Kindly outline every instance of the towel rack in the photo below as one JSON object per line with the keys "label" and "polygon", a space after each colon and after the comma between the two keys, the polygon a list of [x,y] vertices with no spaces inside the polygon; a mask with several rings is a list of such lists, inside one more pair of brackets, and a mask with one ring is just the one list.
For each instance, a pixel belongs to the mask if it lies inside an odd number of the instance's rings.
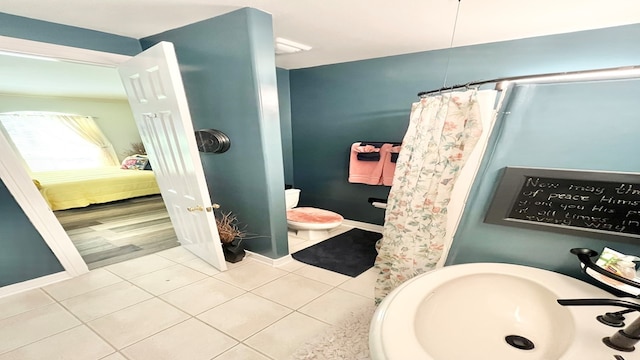
{"label": "towel rack", "polygon": [[360,145],[371,145],[375,147],[379,147],[383,145],[384,144],[390,144],[394,146],[397,146],[402,144],[402,142],[391,142],[387,141],[383,142],[375,141],[358,141],[362,144]]}

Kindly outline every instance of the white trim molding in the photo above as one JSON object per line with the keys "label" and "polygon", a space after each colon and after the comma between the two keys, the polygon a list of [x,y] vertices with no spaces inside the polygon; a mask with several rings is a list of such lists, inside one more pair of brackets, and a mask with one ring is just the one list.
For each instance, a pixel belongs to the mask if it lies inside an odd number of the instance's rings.
{"label": "white trim molding", "polygon": [[[246,251],[248,257],[258,262],[274,267],[279,267],[284,265],[294,260],[291,255],[291,254],[275,259],[256,253],[250,251]],[[368,223],[344,219],[342,225],[349,227],[358,228],[365,230],[382,233],[383,229],[383,226]],[[331,236],[337,236],[337,234]],[[324,239],[318,242],[326,240]]]}
{"label": "white trim molding", "polygon": [[3,155],[0,159],[0,177],[33,225],[43,238],[70,276],[76,276],[88,272],[87,266],[65,231],[34,184],[15,153],[3,132],[0,132],[0,151]]}
{"label": "white trim molding", "polygon": [[288,255],[275,259],[256,253],[250,251],[246,251],[248,257],[258,262],[269,265],[273,267],[278,267],[286,264],[293,260],[292,255]]}
{"label": "white trim molding", "polygon": [[343,221],[343,225],[362,229],[374,232],[382,233],[383,231],[383,226],[381,225],[372,224],[363,222],[345,219]]}
{"label": "white trim molding", "polygon": [[46,58],[54,60],[115,67],[131,58],[131,56],[104,52],[86,49],[40,42],[3,36],[0,36],[0,51],[27,55]]}
{"label": "white trim molding", "polygon": [[5,286],[0,288],[0,298],[1,298],[16,294],[30,290],[43,287],[54,283],[66,280],[71,278],[67,272],[59,272],[18,283]]}

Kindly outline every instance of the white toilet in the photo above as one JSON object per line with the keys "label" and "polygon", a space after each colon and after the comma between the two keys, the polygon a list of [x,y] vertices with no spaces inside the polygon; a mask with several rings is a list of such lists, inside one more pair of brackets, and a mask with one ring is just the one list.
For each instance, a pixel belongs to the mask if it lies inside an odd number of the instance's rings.
{"label": "white toilet", "polygon": [[309,207],[304,207],[296,208],[299,200],[300,193],[300,189],[286,189],[285,192],[287,215],[287,220],[288,228],[296,232],[296,236],[300,237],[307,240],[318,240],[328,238],[329,230],[337,227],[341,225],[344,219],[342,216],[332,211]]}

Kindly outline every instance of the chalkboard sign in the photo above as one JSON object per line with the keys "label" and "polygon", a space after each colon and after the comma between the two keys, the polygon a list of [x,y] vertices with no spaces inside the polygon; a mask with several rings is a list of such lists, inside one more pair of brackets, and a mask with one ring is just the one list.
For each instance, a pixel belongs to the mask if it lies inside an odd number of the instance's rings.
{"label": "chalkboard sign", "polygon": [[640,238],[640,174],[625,173],[507,167],[504,172],[484,222],[541,230],[620,241],[629,241]]}

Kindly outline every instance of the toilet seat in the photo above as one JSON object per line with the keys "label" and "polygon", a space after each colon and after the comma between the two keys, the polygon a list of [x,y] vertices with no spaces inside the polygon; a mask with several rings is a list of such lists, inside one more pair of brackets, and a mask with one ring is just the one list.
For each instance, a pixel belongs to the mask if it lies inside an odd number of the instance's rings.
{"label": "toilet seat", "polygon": [[344,218],[340,215],[332,211],[309,207],[300,207],[287,210],[287,223],[291,229],[302,230],[326,230],[334,228],[342,224]]}

